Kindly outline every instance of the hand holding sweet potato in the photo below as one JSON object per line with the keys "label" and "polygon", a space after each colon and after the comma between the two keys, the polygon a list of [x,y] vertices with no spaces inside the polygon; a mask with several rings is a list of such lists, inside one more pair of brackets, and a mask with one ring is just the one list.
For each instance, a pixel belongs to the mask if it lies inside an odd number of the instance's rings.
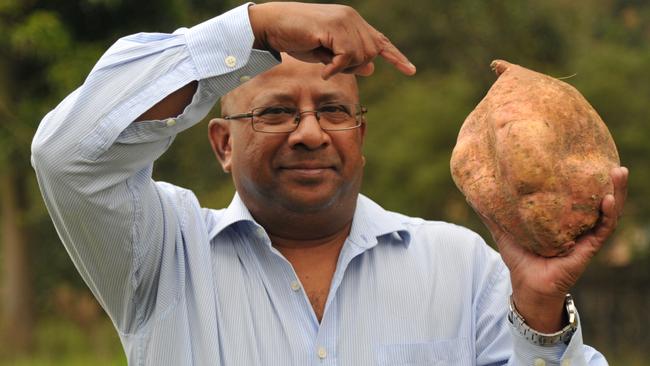
{"label": "hand holding sweet potato", "polygon": [[461,129],[451,162],[452,175],[455,182],[489,229],[509,270],[515,306],[534,330],[550,334],[563,328],[564,298],[610,235],[614,232],[626,198],[628,170],[621,167],[613,140],[601,119],[576,89],[561,81],[503,61],[495,61],[492,65],[499,77],[486,96],[468,117]]}

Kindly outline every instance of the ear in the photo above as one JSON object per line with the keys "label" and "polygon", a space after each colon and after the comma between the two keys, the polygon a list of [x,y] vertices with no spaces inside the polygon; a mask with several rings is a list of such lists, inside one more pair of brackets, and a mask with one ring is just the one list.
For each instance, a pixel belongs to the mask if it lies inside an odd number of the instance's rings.
{"label": "ear", "polygon": [[[366,125],[365,118],[359,129],[360,129],[361,146],[363,147],[363,144],[365,140],[367,124]],[[365,167],[366,163],[366,159],[365,155],[362,155],[362,166]]]}
{"label": "ear", "polygon": [[367,124],[364,117],[364,119],[360,127],[359,128],[361,136],[361,140],[362,146],[365,139]]}
{"label": "ear", "polygon": [[212,149],[224,172],[230,173],[231,169],[232,155],[231,134],[229,121],[220,118],[216,118],[209,121],[208,132],[209,138]]}

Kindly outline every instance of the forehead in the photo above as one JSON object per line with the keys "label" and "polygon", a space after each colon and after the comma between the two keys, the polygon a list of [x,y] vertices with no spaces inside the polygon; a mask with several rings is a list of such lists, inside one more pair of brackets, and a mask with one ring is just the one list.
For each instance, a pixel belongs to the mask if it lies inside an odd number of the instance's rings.
{"label": "forehead", "polygon": [[355,76],[346,74],[338,74],[327,80],[322,80],[321,75],[324,65],[320,64],[301,62],[283,54],[283,59],[282,63],[248,81],[229,94],[228,102],[244,108],[249,108],[277,103],[293,103],[298,104],[311,103],[315,104],[332,101],[358,102],[357,82]]}

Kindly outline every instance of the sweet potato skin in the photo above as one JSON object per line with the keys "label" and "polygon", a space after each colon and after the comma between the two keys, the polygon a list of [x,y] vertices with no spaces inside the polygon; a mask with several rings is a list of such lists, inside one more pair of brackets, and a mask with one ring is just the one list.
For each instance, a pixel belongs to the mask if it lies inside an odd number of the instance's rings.
{"label": "sweet potato skin", "polygon": [[538,254],[547,257],[562,255],[572,248],[574,239],[595,225],[599,217],[602,197],[614,191],[609,172],[620,163],[615,144],[605,124],[593,108],[575,88],[559,80],[498,59],[491,64],[498,78],[485,97],[463,122],[451,160],[451,171],[453,180],[475,210],[494,221],[503,229],[521,240],[520,244]]}

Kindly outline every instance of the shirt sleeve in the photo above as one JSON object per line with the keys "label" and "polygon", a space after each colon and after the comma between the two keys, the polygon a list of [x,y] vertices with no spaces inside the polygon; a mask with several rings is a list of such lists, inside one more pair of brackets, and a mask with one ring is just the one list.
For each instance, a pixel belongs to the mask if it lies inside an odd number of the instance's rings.
{"label": "shirt sleeve", "polygon": [[580,322],[568,346],[561,342],[553,346],[538,346],[524,338],[510,323],[507,319],[508,305],[508,298],[511,293],[510,276],[507,268],[498,255],[494,253],[486,258],[486,275],[481,280],[481,289],[477,295],[476,306],[476,343],[477,365],[507,365],[518,366],[529,365],[562,366],[607,366],[607,362],[601,354],[593,348],[583,344]]}
{"label": "shirt sleeve", "polygon": [[[150,317],[163,311],[174,303],[181,291],[173,262],[178,262],[180,237],[178,228],[180,219],[174,203],[151,178],[153,162],[166,150],[176,134],[194,125],[207,115],[219,97],[239,85],[241,76],[253,76],[279,63],[271,53],[252,49],[254,39],[248,17],[248,3],[189,29],[180,29],[172,34],[140,33],[120,39],[101,57],[83,84],[43,118],[32,143],[32,164],[36,172],[42,194],[59,236],[84,280],[122,333],[132,333]],[[179,116],[163,121],[132,122],[140,115],[168,95],[197,79],[198,88],[191,102]]]}

